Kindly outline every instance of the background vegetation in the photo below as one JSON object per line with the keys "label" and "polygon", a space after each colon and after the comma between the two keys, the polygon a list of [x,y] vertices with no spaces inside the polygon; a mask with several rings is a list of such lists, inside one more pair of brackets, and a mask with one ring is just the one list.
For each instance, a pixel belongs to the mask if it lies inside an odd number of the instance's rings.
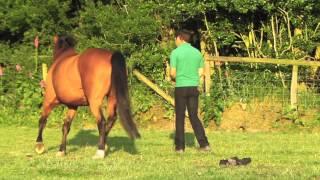
{"label": "background vegetation", "polygon": [[[45,1],[37,0],[20,0],[12,1],[0,0],[0,62],[3,67],[3,73],[0,77],[0,123],[11,124],[36,124],[40,109],[43,90],[39,84],[41,78],[40,63],[46,63],[50,65],[52,52],[52,39],[55,34],[72,34],[78,41],[77,50],[81,51],[89,47],[98,47],[121,50],[126,56],[131,69],[136,68],[146,75],[169,93],[172,93],[172,83],[165,80],[165,68],[170,52],[174,48],[173,39],[173,34],[176,29],[185,28],[195,31],[193,45],[212,55],[265,57],[299,59],[303,58],[318,59],[317,48],[320,36],[319,28],[320,24],[320,3],[316,0],[237,0],[231,1],[221,0],[213,1],[179,0],[175,1],[161,0],[52,0]],[[210,120],[215,119],[218,125],[221,120],[221,114],[227,104],[226,99],[232,100],[231,96],[237,95],[240,87],[229,83],[228,74],[238,74],[239,79],[244,76],[239,70],[253,72],[246,78],[251,82],[258,82],[261,73],[267,74],[268,79],[278,78],[280,83],[282,76],[290,75],[290,71],[285,68],[272,67],[265,70],[266,65],[252,65],[248,67],[239,65],[232,67],[223,64],[221,73],[214,76],[214,83],[222,86],[214,86],[210,97],[202,97],[204,118],[207,124]],[[143,114],[156,104],[163,103],[169,112],[171,108],[158,98],[131,76],[131,81],[132,93],[135,114],[139,120],[143,120],[139,114]],[[40,39],[39,54],[39,63],[35,59],[35,49],[32,42],[37,35]],[[53,116],[54,121],[60,122],[60,116],[64,109],[58,109]],[[84,109],[79,115],[84,119],[88,119]],[[306,70],[310,75],[315,70]]]}

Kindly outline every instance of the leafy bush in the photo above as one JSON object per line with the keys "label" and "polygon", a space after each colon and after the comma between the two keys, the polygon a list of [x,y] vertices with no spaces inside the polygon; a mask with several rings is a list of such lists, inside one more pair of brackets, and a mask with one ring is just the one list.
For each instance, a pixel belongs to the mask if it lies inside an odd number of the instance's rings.
{"label": "leafy bush", "polygon": [[154,104],[156,100],[155,97],[148,87],[147,87],[140,83],[136,82],[135,83],[131,83],[130,88],[131,101],[133,110],[133,114],[136,115],[140,113],[144,113],[148,111]]}
{"label": "leafy bush", "polygon": [[31,116],[37,115],[37,119],[39,117],[41,104],[42,104],[42,89],[39,83],[41,79],[37,76],[32,74],[23,68],[25,66],[21,66],[22,70],[17,70],[21,65],[16,66],[8,65],[4,70],[4,75],[0,77],[0,104],[1,102],[0,110],[2,115],[0,119],[0,123],[9,124],[13,123],[22,124],[27,124],[31,123],[30,120],[31,119],[25,120]]}
{"label": "leafy bush", "polygon": [[210,92],[210,96],[203,95],[201,98],[203,102],[202,104],[202,108],[201,108],[204,113],[203,119],[205,127],[206,126],[208,126],[210,121],[213,120],[218,126],[221,124],[222,118],[222,114],[224,110],[227,105],[231,100],[231,93],[233,92],[229,91],[232,89],[227,82],[228,82],[226,78],[224,78],[226,77],[221,75],[221,71],[217,71],[219,73],[213,76],[213,81],[212,86]]}

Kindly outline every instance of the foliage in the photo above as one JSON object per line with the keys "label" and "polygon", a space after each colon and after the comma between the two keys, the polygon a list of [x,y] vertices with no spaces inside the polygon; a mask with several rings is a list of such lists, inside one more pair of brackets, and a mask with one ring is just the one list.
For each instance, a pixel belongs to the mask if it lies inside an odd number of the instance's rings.
{"label": "foliage", "polygon": [[155,99],[153,95],[149,90],[149,89],[141,84],[135,82],[134,87],[136,88],[131,88],[131,93],[132,100],[133,114],[136,115],[140,113],[144,113],[148,111],[151,108],[155,101]]}
{"label": "foliage", "polygon": [[64,0],[49,0],[44,3],[40,1],[36,0],[20,1],[12,1],[0,0],[0,34],[4,35],[0,40],[6,40],[12,42],[31,42],[36,35],[40,35],[47,42],[55,33],[59,33],[63,32],[70,31],[74,25],[73,16],[70,11],[71,5],[70,1]]}
{"label": "foliage", "polygon": [[[0,77],[0,102],[1,104],[0,109],[2,116],[0,119],[0,123],[11,124],[27,124],[31,122],[26,120],[26,118],[28,116],[16,118],[18,114],[27,114],[39,116],[39,109],[41,106],[43,97],[42,96],[42,89],[39,84],[40,78],[27,71],[24,66],[21,66],[21,70],[19,70],[20,65],[15,66],[11,65],[4,68],[4,75]],[[11,116],[13,120],[10,122],[8,122],[4,119]]]}
{"label": "foliage", "polygon": [[146,47],[141,50],[142,51],[135,52],[132,54],[129,60],[129,65],[131,69],[137,69],[144,72],[149,78],[157,82],[162,82],[166,74],[165,67],[165,63],[169,55],[167,51],[166,53],[165,50],[160,47],[156,46],[152,46],[150,47]]}
{"label": "foliage", "polygon": [[218,74],[213,76],[213,81],[210,93],[210,96],[203,95],[203,101],[202,110],[204,113],[203,119],[205,127],[206,126],[208,126],[210,121],[214,120],[215,124],[219,126],[221,124],[222,118],[222,114],[227,106],[231,101],[233,90],[232,92],[232,88],[228,83],[227,76],[223,76],[221,70],[222,69],[218,69]]}
{"label": "foliage", "polygon": [[155,43],[159,33],[159,24],[153,18],[150,10],[148,4],[138,4],[134,1],[130,1],[126,4],[112,5],[103,5],[101,2],[95,3],[91,1],[87,1],[85,8],[80,12],[79,19],[79,27],[75,30],[75,34],[77,35],[80,42],[80,46],[83,48],[91,47],[89,46],[107,48],[117,50],[121,50],[127,54],[134,52],[147,45]]}

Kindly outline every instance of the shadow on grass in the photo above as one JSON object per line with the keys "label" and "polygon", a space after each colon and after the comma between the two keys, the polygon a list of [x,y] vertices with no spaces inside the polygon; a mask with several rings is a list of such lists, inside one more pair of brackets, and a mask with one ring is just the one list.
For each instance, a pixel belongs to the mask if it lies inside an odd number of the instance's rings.
{"label": "shadow on grass", "polygon": [[[195,147],[195,137],[193,133],[189,132],[185,132],[185,145],[188,147]],[[171,133],[170,136],[170,140],[171,138],[174,142],[175,137],[175,133]]]}
{"label": "shadow on grass", "polygon": [[[99,138],[97,134],[97,130],[80,130],[75,136],[68,140],[67,145],[67,152],[73,152],[77,151],[81,148],[88,147],[86,146],[91,146],[98,147],[98,140]],[[107,143],[106,143],[108,147],[107,154],[111,154],[120,150],[122,150],[131,154],[138,154],[138,152],[136,148],[134,140],[129,139],[131,138],[125,137],[116,136],[114,137],[110,136],[106,139]],[[72,148],[68,148],[68,146],[73,146]],[[58,151],[58,147],[53,147],[57,148]]]}

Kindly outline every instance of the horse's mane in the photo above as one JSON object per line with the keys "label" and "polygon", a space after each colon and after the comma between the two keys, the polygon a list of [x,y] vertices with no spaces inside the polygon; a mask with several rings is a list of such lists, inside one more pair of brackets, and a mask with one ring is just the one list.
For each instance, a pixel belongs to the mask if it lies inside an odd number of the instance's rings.
{"label": "horse's mane", "polygon": [[62,53],[70,49],[71,48],[73,49],[75,47],[76,43],[75,39],[71,36],[67,36],[69,35],[65,36],[62,36],[58,37],[57,41],[55,42],[54,53],[54,60],[59,57]]}
{"label": "horse's mane", "polygon": [[66,35],[68,36],[63,36],[59,37],[56,44],[56,49],[58,50],[63,49],[67,50],[65,49],[74,48],[76,44],[76,43],[75,39],[71,36]]}

